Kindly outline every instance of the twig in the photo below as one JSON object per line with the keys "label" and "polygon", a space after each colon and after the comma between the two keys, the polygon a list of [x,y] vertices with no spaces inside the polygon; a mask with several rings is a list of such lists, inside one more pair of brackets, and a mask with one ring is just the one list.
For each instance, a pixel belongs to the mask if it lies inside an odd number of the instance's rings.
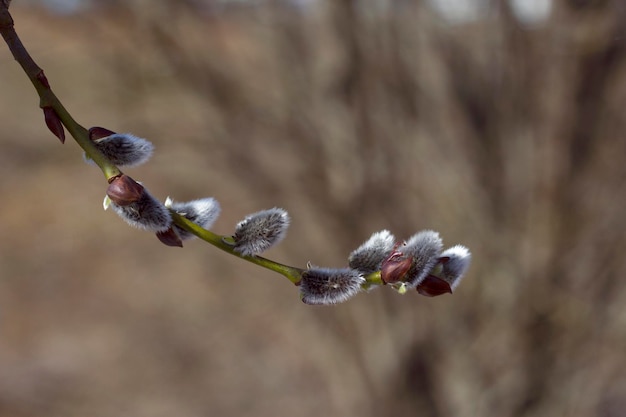
{"label": "twig", "polygon": [[[40,108],[44,109],[47,124],[50,128],[49,120],[56,116],[69,132],[78,144],[86,153],[100,168],[108,181],[122,174],[120,170],[107,159],[90,140],[87,129],[76,122],[53,92],[43,70],[34,61],[24,46],[14,28],[14,22],[6,4],[2,2],[0,6],[0,32],[15,59],[23,69],[35,88],[40,98]],[[46,114],[45,109],[52,109],[53,113]],[[58,136],[59,132],[52,132]]]}
{"label": "twig", "polygon": [[361,290],[374,286],[388,284],[402,294],[412,288],[423,295],[435,296],[451,292],[459,283],[469,264],[471,256],[467,248],[459,245],[442,252],[442,242],[437,232],[428,230],[417,233],[405,242],[396,244],[394,236],[386,230],[374,233],[366,242],[350,254],[348,259],[349,267],[337,269],[308,266],[304,269],[282,264],[257,255],[281,241],[289,224],[289,217],[284,210],[277,208],[254,213],[239,223],[233,236],[220,236],[200,226],[210,227],[219,213],[219,204],[210,198],[183,203],[168,202],[164,204],[153,197],[142,185],[123,173],[118,167],[136,165],[147,160],[152,152],[152,145],[147,141],[129,134],[119,134],[96,126],[88,130],[75,121],[53,92],[43,71],[34,61],[20,40],[14,28],[14,22],[8,10],[8,0],[0,0],[0,31],[11,52],[36,89],[48,128],[63,142],[65,138],[64,127],[84,151],[87,157],[100,167],[109,184],[104,208],[110,207],[129,224],[142,229],[154,231],[162,242],[171,246],[182,246],[182,240],[193,235],[230,254],[283,275],[300,288],[301,299],[307,304],[332,304],[345,301]]}

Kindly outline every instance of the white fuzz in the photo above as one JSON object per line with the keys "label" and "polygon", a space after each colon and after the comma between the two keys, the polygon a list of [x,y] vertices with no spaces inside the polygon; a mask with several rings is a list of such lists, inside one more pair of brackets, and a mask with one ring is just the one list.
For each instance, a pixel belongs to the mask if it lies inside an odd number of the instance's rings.
{"label": "white fuzz", "polygon": [[281,241],[285,237],[287,229],[290,223],[290,219],[286,211],[280,208],[272,208],[272,209],[260,211],[256,213],[249,215],[243,220],[238,223],[233,238],[235,242],[234,250],[245,256],[252,256],[260,254]]}
{"label": "white fuzz", "polygon": [[[172,209],[182,216],[195,223],[207,230],[211,228],[219,216],[221,209],[218,201],[213,198],[208,198],[198,199],[186,202],[176,202],[168,197],[165,202],[165,207]],[[181,239],[185,240],[196,236],[174,224],[174,228]]]}
{"label": "white fuzz", "polygon": [[412,265],[407,275],[406,283],[409,289],[414,288],[425,278],[438,261],[443,245],[442,241],[437,232],[430,230],[424,230],[412,236],[403,246],[400,250],[407,256],[412,257]]}
{"label": "white fuzz", "polygon": [[[94,145],[114,164],[118,166],[124,166],[131,167],[140,165],[148,161],[152,154],[154,149],[153,144],[145,139],[126,133],[116,133],[109,136],[93,140]],[[84,160],[91,165],[95,163],[84,153]]]}
{"label": "white fuzz", "polygon": [[162,232],[168,230],[172,223],[172,219],[167,208],[145,190],[139,200],[128,205],[120,206],[110,201],[109,207],[125,221],[130,225],[139,229],[157,232]]}
{"label": "white fuzz", "polygon": [[347,268],[340,269],[322,268],[313,268],[304,272],[300,284],[300,292],[302,300],[305,304],[322,305],[327,305],[340,303],[345,301],[357,294],[361,289],[361,285],[366,281],[358,270]]}
{"label": "white fuzz", "polygon": [[457,245],[443,251],[440,256],[450,258],[443,264],[442,279],[446,280],[450,285],[451,289],[454,290],[460,283],[471,262],[471,254],[467,247],[461,245]]}
{"label": "white fuzz", "polygon": [[382,261],[388,256],[393,249],[395,242],[394,236],[387,230],[383,230],[378,232],[373,233],[370,238],[350,254],[349,259],[349,266],[354,269],[357,269],[365,274],[368,274],[380,270]]}

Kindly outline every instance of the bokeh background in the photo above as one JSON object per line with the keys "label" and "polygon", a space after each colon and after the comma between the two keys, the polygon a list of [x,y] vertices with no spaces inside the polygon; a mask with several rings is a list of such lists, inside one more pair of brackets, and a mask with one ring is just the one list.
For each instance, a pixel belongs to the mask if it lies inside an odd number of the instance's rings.
{"label": "bokeh background", "polygon": [[267,256],[294,265],[345,266],[347,255],[374,232],[386,228],[403,239],[422,229],[439,230],[447,247],[461,242],[473,251],[473,266],[455,294],[432,299],[382,288],[333,307],[305,306],[288,280],[193,240],[183,249],[165,247],[151,234],[131,229],[101,206],[107,183],[98,170],[83,163],[80,148],[69,138],[63,146],[47,131],[34,89],[3,45],[0,54],[0,417],[50,416],[298,416],[525,416],[626,416],[626,3],[620,0],[404,1],[381,0],[217,1],[14,1],[11,9],[18,32],[67,108],[81,124],[131,132],[152,140],[157,150],[150,164],[127,171],[160,198],[190,199],[213,195],[224,210],[213,230],[228,235],[236,222],[251,212],[279,205],[289,211],[294,222],[285,241]]}

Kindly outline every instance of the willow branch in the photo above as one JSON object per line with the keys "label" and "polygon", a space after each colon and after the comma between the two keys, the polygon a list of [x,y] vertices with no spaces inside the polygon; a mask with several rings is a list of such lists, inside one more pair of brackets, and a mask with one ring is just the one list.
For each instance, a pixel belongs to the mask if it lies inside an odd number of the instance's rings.
{"label": "willow branch", "polygon": [[[51,114],[55,114],[77,143],[100,168],[108,180],[121,175],[121,171],[114,165],[98,150],[90,139],[87,129],[77,123],[53,92],[43,70],[34,61],[21,41],[14,28],[14,22],[7,5],[0,1],[0,33],[7,44],[14,58],[18,62],[38,93],[40,100],[40,109],[52,109],[54,113],[46,114],[46,123]],[[59,138],[63,141],[62,131]]]}
{"label": "willow branch", "polygon": [[200,223],[208,229],[219,213],[219,206],[209,198],[181,204],[192,210],[191,218],[186,209],[178,211],[155,199],[142,185],[123,173],[117,166],[129,166],[145,162],[152,153],[152,145],[143,139],[127,134],[119,134],[100,127],[85,128],[77,123],[53,92],[43,70],[35,63],[16,33],[13,20],[8,10],[8,0],[0,0],[0,32],[14,57],[30,80],[38,94],[47,126],[63,143],[66,129],[89,158],[101,169],[109,183],[105,208],[111,205],[118,215],[132,226],[155,232],[163,243],[172,246],[182,246],[182,234],[191,234],[232,255],[283,275],[300,288],[302,301],[308,304],[333,304],[345,301],[363,289],[388,284],[402,294],[408,289],[416,289],[422,295],[435,296],[451,292],[458,285],[470,262],[471,254],[463,245],[457,245],[441,253],[443,243],[438,234],[430,230],[419,232],[403,243],[395,244],[395,237],[387,230],[375,233],[363,244],[349,255],[349,268],[324,268],[308,266],[304,269],[283,264],[257,255],[282,240],[289,223],[289,217],[283,209],[276,208],[255,213],[238,223],[234,236],[221,236],[203,228]]}
{"label": "willow branch", "polygon": [[221,236],[203,228],[187,219],[179,214],[175,210],[170,210],[173,222],[177,225],[193,234],[201,239],[230,254],[252,263],[281,274],[288,278],[293,284],[298,284],[302,276],[303,269],[282,264],[260,256],[245,256],[234,250],[234,246],[229,241],[229,237]]}

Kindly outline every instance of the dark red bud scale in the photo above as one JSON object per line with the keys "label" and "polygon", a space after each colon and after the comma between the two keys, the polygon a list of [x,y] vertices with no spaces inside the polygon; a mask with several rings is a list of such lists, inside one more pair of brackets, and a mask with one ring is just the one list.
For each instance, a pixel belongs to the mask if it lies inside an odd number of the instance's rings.
{"label": "dark red bud scale", "polygon": [[93,127],[89,129],[89,136],[90,140],[94,141],[102,138],[110,136],[117,133],[101,127]]}
{"label": "dark red bud scale", "polygon": [[412,263],[412,259],[404,256],[404,254],[398,251],[394,251],[382,262],[381,269],[381,278],[383,282],[387,284],[403,281],[405,276],[411,267]]}
{"label": "dark red bud scale", "polygon": [[65,135],[63,126],[61,121],[55,110],[51,107],[45,106],[47,107],[43,107],[45,122],[49,130],[64,144],[65,139]]}
{"label": "dark red bud scale", "polygon": [[416,288],[419,294],[429,297],[433,297],[441,295],[447,293],[453,293],[450,284],[446,281],[438,277],[429,274],[420,284],[418,284]]}
{"label": "dark red bud scale", "polygon": [[177,247],[184,247],[181,239],[174,229],[171,226],[167,231],[161,232],[156,233],[156,237],[164,244],[168,246]]}
{"label": "dark red bud scale", "polygon": [[142,196],[144,192],[144,187],[125,174],[122,174],[112,180],[107,190],[107,195],[113,202],[119,206],[125,206],[138,201]]}

